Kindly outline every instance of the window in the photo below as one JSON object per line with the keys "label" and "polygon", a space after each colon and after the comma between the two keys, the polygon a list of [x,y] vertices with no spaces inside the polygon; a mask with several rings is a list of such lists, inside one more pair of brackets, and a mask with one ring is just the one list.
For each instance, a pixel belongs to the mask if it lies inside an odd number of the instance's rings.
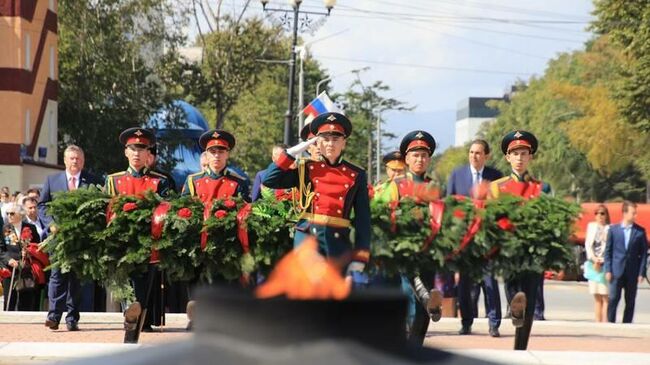
{"label": "window", "polygon": [[31,113],[30,109],[26,109],[25,116],[25,145],[29,145],[31,142]]}
{"label": "window", "polygon": [[25,38],[25,45],[24,43],[25,51],[25,55],[24,68],[31,71],[31,36],[28,32],[24,34]]}
{"label": "window", "polygon": [[56,79],[55,74],[55,57],[56,53],[55,48],[56,47],[52,46],[50,48],[49,62],[49,78],[53,80],[55,80]]}

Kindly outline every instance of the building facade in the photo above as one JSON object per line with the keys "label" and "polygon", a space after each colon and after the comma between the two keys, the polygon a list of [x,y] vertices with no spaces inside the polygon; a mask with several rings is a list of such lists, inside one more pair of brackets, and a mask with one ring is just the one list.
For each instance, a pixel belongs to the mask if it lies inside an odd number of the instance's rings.
{"label": "building facade", "polygon": [[57,37],[57,0],[0,0],[0,174],[0,185],[9,187],[13,190],[23,190],[29,187],[41,185],[47,175],[62,169],[57,163],[57,135],[58,129],[57,114],[58,72]]}
{"label": "building facade", "polygon": [[476,138],[481,127],[485,123],[494,120],[499,114],[498,109],[489,107],[487,104],[491,101],[502,101],[505,97],[470,97],[458,103],[455,126],[455,141],[454,146],[458,147],[462,146]]}

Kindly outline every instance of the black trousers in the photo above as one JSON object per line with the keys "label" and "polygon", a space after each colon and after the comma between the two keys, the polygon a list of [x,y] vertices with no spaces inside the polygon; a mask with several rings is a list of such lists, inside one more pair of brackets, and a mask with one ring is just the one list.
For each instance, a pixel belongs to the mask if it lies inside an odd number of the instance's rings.
{"label": "black trousers", "polygon": [[542,281],[543,273],[525,272],[512,279],[508,280],[508,285],[515,293],[521,291],[526,295],[527,303],[524,319],[524,325],[515,331],[515,350],[526,350],[532,327],[538,291]]}
{"label": "black trousers", "polygon": [[[165,307],[161,301],[161,274],[156,264],[149,264],[149,268],[147,273],[140,274],[132,276],[132,278],[136,299],[141,305],[144,312],[145,307],[147,310],[143,328],[147,328],[153,325],[158,326],[162,324],[161,318]],[[148,296],[147,293],[148,289],[150,291]],[[152,288],[148,288],[150,284]]]}
{"label": "black trousers", "polygon": [[458,299],[462,320],[462,325],[471,327],[474,319],[478,316],[478,299],[481,288],[483,288],[486,312],[489,319],[489,323],[490,327],[499,328],[501,321],[501,304],[499,292],[499,286],[495,276],[487,272],[480,283],[475,282],[461,273],[458,288]]}
{"label": "black trousers", "polygon": [[[408,337],[408,341],[412,344],[418,346],[422,346],[426,336],[430,322],[430,317],[425,307],[426,303],[421,303],[416,300],[415,311],[415,316]],[[435,271],[427,271],[420,274],[420,278],[428,290],[430,290],[434,287],[435,281]],[[413,286],[413,280],[411,279],[411,283]]]}

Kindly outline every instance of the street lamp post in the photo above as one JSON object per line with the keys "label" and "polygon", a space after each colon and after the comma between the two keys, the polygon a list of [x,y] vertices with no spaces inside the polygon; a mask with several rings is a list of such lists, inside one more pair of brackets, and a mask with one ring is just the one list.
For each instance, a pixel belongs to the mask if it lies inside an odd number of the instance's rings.
{"label": "street lamp post", "polygon": [[[288,145],[292,145],[291,134],[291,126],[294,116],[294,104],[296,69],[295,71],[297,48],[296,50],[297,43],[299,16],[302,13],[306,14],[329,15],[337,0],[323,0],[328,13],[322,13],[307,11],[300,11],[300,6],[303,0],[290,0],[288,1],[292,8],[291,12],[293,13],[292,36],[291,56],[289,64],[288,106],[288,108],[285,114],[283,142]],[[285,9],[280,9],[266,8],[270,0],[261,0],[264,11],[281,12],[290,12]]]}
{"label": "street lamp post", "polygon": [[383,105],[390,99],[383,99],[376,108],[377,117],[376,122],[376,168],[375,183],[379,183],[380,176],[381,158],[381,114],[384,109],[382,109]]}

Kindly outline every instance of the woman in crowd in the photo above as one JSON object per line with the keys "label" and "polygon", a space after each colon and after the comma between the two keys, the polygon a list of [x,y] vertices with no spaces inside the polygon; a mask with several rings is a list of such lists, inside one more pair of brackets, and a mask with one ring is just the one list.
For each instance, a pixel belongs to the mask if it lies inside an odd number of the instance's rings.
{"label": "woman in crowd", "polygon": [[610,218],[608,210],[604,204],[600,204],[595,211],[595,221],[589,223],[587,227],[585,242],[585,249],[587,257],[584,268],[584,272],[589,284],[589,292],[594,295],[595,303],[595,321],[604,323],[607,319],[608,295],[608,289],[603,270],[604,257],[608,231],[610,222]]}
{"label": "woman in crowd", "polygon": [[43,287],[45,277],[42,269],[48,264],[47,256],[38,250],[36,245],[40,240],[35,226],[23,221],[23,211],[21,206],[15,203],[7,203],[7,210],[8,220],[3,228],[3,239],[0,248],[0,268],[4,268],[1,273],[4,296],[5,310],[39,311],[39,294]]}

